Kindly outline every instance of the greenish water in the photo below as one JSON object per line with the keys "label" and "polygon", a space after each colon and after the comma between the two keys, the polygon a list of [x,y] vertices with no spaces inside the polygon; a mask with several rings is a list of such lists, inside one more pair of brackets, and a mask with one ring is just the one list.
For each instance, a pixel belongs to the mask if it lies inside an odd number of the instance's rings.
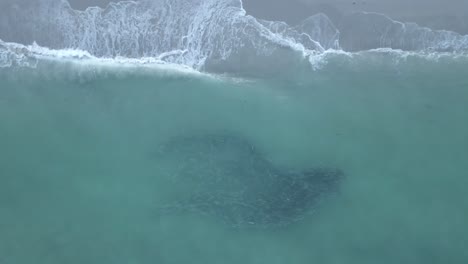
{"label": "greenish water", "polygon": [[[333,66],[292,80],[215,78],[185,74],[96,73],[92,78],[76,78],[61,74],[45,76],[38,70],[0,70],[0,263],[169,263],[412,263],[466,263],[468,259],[468,200],[465,195],[468,184],[468,80],[464,65],[434,63],[424,66],[407,63],[397,71],[386,68]],[[340,168],[346,174],[338,194],[327,199],[309,217],[282,230],[231,230],[213,217],[188,214],[161,217],[156,211],[158,205],[172,200],[190,187],[167,177],[154,154],[159,144],[174,136],[228,131],[242,136],[259,147],[269,160],[278,166],[300,168],[323,166]]]}

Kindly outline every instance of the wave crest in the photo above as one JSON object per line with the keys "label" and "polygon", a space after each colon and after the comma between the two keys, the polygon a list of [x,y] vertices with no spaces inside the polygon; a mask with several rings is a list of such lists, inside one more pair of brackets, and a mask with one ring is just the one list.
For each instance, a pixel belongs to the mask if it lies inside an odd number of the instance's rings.
{"label": "wave crest", "polygon": [[[451,52],[462,53],[468,51],[468,37],[449,31],[436,31],[413,24],[394,21],[384,15],[372,13],[357,13],[346,17],[336,26],[325,14],[316,14],[306,19],[298,25],[292,26],[283,22],[261,20],[248,15],[243,8],[241,0],[155,0],[127,1],[111,3],[106,8],[90,7],[83,11],[74,10],[66,0],[41,0],[22,6],[19,1],[7,5],[8,15],[0,18],[0,38],[10,42],[25,43],[37,42],[40,46],[58,50],[68,49],[86,51],[75,56],[110,58],[122,57],[129,58],[151,58],[159,63],[179,64],[210,72],[225,72],[252,75],[276,74],[320,67],[330,50],[341,51],[358,51],[382,48],[400,49],[408,51],[435,52]],[[4,66],[20,65],[24,63],[34,66],[36,54],[28,57],[26,50],[12,50],[13,45],[0,44],[0,64]],[[36,51],[39,46],[31,45],[26,49]]]}

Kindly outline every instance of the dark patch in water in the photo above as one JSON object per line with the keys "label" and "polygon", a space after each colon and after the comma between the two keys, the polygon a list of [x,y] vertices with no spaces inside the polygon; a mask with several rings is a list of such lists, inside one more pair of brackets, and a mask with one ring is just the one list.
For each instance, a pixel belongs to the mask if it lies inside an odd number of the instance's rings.
{"label": "dark patch in water", "polygon": [[190,186],[189,198],[161,207],[162,213],[175,212],[191,212],[209,215],[221,219],[227,224],[233,227],[245,227],[252,226],[264,228],[288,225],[301,219],[315,207],[324,195],[335,191],[343,174],[339,169],[317,168],[301,171],[284,171],[277,168],[254,148],[252,144],[243,138],[229,135],[201,135],[203,136],[180,137],[172,139],[161,146],[158,156],[168,161],[173,162],[171,174],[177,182]]}

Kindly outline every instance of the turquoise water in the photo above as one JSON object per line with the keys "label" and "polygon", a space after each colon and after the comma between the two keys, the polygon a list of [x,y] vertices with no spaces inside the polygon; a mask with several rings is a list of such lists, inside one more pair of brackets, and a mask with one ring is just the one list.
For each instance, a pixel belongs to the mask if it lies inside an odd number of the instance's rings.
{"label": "turquoise water", "polygon": [[[332,61],[322,69],[287,77],[252,79],[135,69],[122,71],[118,68],[76,70],[71,65],[55,73],[45,68],[0,69],[0,263],[299,263],[466,263],[468,236],[468,200],[465,195],[468,184],[468,80],[465,60],[408,60],[396,66],[376,57],[350,61]],[[154,154],[160,144],[177,135],[224,132],[242,136],[257,146],[270,161],[280,167],[304,169],[315,166],[339,167],[346,175],[337,194],[331,196],[302,221],[282,229],[242,230],[228,228],[214,217],[193,214],[159,215],[156,208],[183,195],[192,187],[187,183],[172,180]]]}

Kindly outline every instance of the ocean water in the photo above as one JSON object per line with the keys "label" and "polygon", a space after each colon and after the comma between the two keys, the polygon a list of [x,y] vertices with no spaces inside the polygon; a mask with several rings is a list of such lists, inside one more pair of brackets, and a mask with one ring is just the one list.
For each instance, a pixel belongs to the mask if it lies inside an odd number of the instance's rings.
{"label": "ocean water", "polygon": [[[416,45],[404,50],[390,48],[348,52],[339,46],[323,48],[318,39],[313,47],[294,38],[294,31],[278,33],[285,24],[261,23],[243,13],[241,7],[228,5],[222,1],[206,1],[213,19],[228,8],[243,23],[254,23],[253,31],[242,31],[249,43],[270,43],[258,51],[258,46],[245,44],[239,51],[235,42],[229,52],[216,44],[219,36],[214,33],[207,39],[215,41],[208,45],[204,36],[187,45],[186,50],[168,57],[162,44],[125,56],[119,52],[135,47],[123,40],[113,40],[118,52],[111,54],[103,46],[75,45],[59,37],[48,49],[46,43],[27,45],[0,41],[0,263],[126,263],[234,263],[466,263],[468,238],[468,200],[465,195],[468,184],[468,59],[462,47],[466,37],[444,32],[444,42],[449,34],[454,42],[436,45],[458,47],[444,50]],[[224,133],[241,137],[258,149],[276,167],[303,170],[313,167],[339,168],[344,174],[337,192],[328,196],[299,221],[282,228],[239,229],[229,227],[215,216],[189,213],[160,215],[158,208],[190,193],[193,182],[173,178],[157,155],[161,144],[179,136]],[[109,15],[123,8],[138,13],[138,3],[111,4],[107,9],[90,9],[78,15],[81,20],[99,11]],[[263,37],[253,41],[259,31]]]}

